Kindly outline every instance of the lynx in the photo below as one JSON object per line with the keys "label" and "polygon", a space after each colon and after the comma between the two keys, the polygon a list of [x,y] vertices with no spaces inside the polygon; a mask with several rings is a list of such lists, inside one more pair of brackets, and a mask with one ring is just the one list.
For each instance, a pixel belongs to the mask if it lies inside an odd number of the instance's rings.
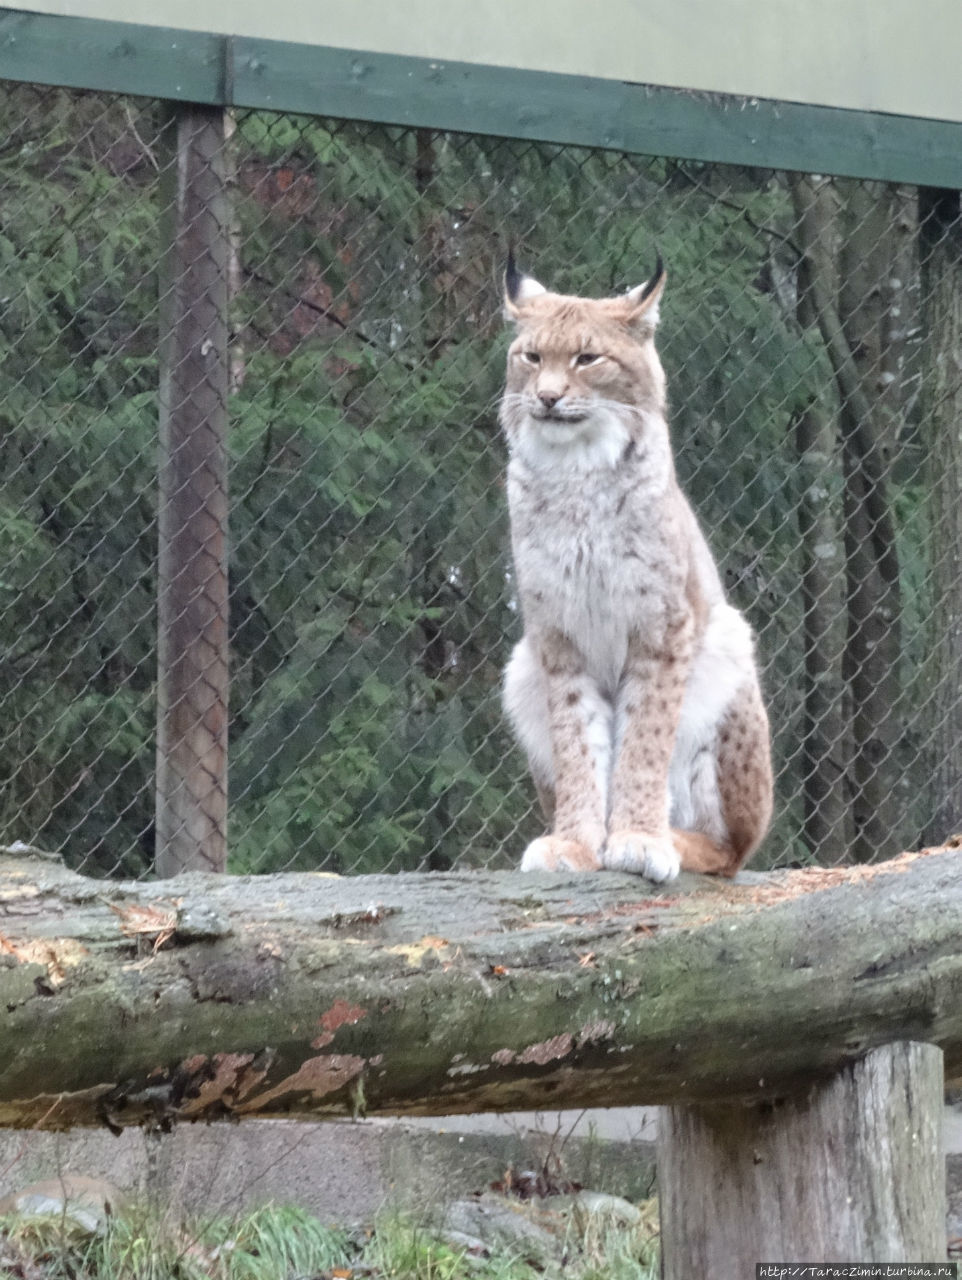
{"label": "lynx", "polygon": [[505,313],[518,329],[509,349],[500,418],[509,446],[508,493],[515,575],[525,631],[506,668],[503,697],[512,727],[526,753],[551,832],[530,842],[522,858],[522,870],[625,869],[661,883],[687,870],[732,875],[759,845],[771,817],[772,797],[769,735],[748,623],[726,600],[713,556],[676,479],[667,425],[665,376],[653,340],[667,274],[659,257],[653,278],[617,298],[595,299],[559,295],[519,272],[511,254],[505,275]]}

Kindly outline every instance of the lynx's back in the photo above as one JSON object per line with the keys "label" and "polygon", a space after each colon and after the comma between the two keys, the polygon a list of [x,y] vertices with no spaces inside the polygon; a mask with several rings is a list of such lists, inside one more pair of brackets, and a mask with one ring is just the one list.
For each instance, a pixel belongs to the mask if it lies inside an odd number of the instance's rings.
{"label": "lynx's back", "polygon": [[[518,332],[510,348],[501,418],[509,446],[508,490],[514,562],[526,632],[506,671],[506,706],[554,825],[552,834],[532,842],[523,867],[624,867],[662,880],[677,873],[680,857],[694,869],[731,871],[755,848],[769,819],[771,784],[767,734],[748,625],[726,602],[711,553],[676,479],[665,416],[665,376],[653,342],[665,277],[660,265],[651,281],[616,299],[585,299],[551,293],[508,266],[505,307]],[[726,749],[736,737],[739,744],[735,769],[747,779],[733,789]]]}

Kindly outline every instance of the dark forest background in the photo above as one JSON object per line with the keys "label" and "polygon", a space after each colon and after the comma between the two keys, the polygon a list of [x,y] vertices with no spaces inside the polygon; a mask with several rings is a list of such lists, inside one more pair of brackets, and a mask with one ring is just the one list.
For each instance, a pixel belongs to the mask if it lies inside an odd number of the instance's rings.
{"label": "dark forest background", "polygon": [[[639,284],[660,252],[670,272],[660,333],[678,467],[737,603],[755,624],[775,735],[779,807],[761,864],[876,858],[947,834],[962,822],[960,743],[962,408],[962,275],[957,195],[611,153],[254,113],[237,113],[229,146],[232,178],[230,869],[368,871],[512,864],[539,823],[522,760],[509,741],[498,703],[500,672],[519,625],[512,594],[496,404],[504,366],[499,277],[509,236],[525,266],[558,290],[599,294]],[[146,874],[153,858],[159,170],[156,104],[8,85],[0,102],[0,837],[59,850],[90,873]]]}

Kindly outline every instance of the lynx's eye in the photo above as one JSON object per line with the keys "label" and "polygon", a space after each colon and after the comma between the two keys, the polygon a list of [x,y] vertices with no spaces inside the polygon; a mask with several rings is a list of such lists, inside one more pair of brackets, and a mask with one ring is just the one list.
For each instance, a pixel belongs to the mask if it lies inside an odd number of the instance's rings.
{"label": "lynx's eye", "polygon": [[603,358],[598,354],[587,352],[581,352],[574,358],[574,364],[579,367],[586,367],[595,364]]}
{"label": "lynx's eye", "polygon": [[521,354],[524,361],[532,365],[539,365],[541,362],[541,356],[537,351],[523,351]]}

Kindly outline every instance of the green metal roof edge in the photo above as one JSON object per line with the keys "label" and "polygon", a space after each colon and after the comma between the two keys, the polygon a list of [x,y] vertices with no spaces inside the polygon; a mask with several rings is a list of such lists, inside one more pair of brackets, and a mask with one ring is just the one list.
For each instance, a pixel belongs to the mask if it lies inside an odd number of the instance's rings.
{"label": "green metal roof edge", "polygon": [[641,85],[620,81],[367,52],[4,9],[0,13],[0,79],[4,79],[222,105],[232,105],[596,147],[672,157],[962,188],[962,123]]}

